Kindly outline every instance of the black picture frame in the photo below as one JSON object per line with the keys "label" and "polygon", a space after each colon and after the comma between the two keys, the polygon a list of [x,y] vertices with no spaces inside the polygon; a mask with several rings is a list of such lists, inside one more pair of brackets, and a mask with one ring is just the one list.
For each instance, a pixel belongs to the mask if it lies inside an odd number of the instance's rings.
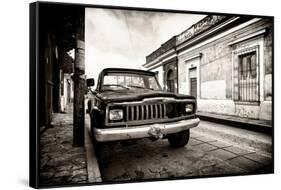
{"label": "black picture frame", "polygon": [[[45,19],[50,15],[45,15],[44,8],[47,7],[48,11],[53,8],[57,11],[60,9],[64,10],[70,8],[75,16],[75,10],[79,10],[87,8],[97,8],[111,10],[121,10],[144,11],[174,13],[203,14],[209,15],[232,16],[242,17],[246,19],[259,18],[271,20],[272,24],[270,31],[272,35],[272,43],[268,46],[271,46],[271,73],[272,77],[271,82],[272,87],[271,104],[272,117],[271,122],[271,128],[258,127],[253,130],[259,132],[271,135],[272,139],[272,148],[271,146],[272,153],[271,157],[272,165],[264,171],[260,171],[255,173],[251,173],[251,175],[258,174],[269,174],[274,173],[274,98],[274,38],[274,17],[272,16],[257,15],[237,14],[219,13],[215,12],[205,12],[186,10],[174,10],[158,9],[135,7],[105,6],[101,5],[81,4],[64,3],[44,2],[35,2],[30,4],[30,26],[29,30],[30,40],[30,75],[29,86],[30,84],[29,99],[30,103],[29,108],[29,119],[30,123],[29,134],[29,150],[30,148],[29,157],[29,185],[34,188],[55,187],[59,187],[91,185],[119,183],[144,182],[151,181],[172,180],[187,179],[211,177],[217,177],[243,175],[250,175],[248,174],[228,174],[216,175],[194,176],[185,176],[173,178],[143,179],[124,181],[84,183],[71,183],[67,184],[43,185],[40,182],[40,135],[47,129],[40,127],[43,124],[41,123],[45,116],[42,114],[45,112],[44,101],[45,91],[42,87],[45,81],[44,74],[46,71],[44,65],[42,65],[42,55],[45,53],[41,51],[44,44],[42,44],[42,32],[49,28],[41,21]],[[238,121],[228,121],[230,125],[238,127],[242,124]],[[251,124],[243,124],[243,129],[251,129]],[[221,119],[214,119],[218,123],[226,123]],[[203,115],[201,117],[210,121],[215,121]],[[265,33],[269,32],[266,28]]]}

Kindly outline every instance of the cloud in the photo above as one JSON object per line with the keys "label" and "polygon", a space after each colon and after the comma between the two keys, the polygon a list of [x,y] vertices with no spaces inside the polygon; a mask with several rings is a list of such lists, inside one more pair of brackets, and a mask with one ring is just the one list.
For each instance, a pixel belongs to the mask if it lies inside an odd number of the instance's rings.
{"label": "cloud", "polygon": [[193,24],[201,19],[206,15],[185,14],[143,11],[124,10],[95,8],[86,8],[85,19],[85,35],[86,51],[85,55],[86,73],[89,76],[97,78],[98,74],[103,68],[110,67],[141,68],[141,65],[145,63],[146,56],[159,47],[163,43],[175,35],[179,34]]}

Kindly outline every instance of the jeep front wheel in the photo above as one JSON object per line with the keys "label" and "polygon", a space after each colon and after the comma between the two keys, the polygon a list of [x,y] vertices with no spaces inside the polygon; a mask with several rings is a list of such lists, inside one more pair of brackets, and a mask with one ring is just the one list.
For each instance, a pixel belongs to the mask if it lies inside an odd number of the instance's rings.
{"label": "jeep front wheel", "polygon": [[189,129],[187,130],[176,133],[167,135],[169,136],[167,136],[169,142],[172,147],[177,148],[183,147],[188,143],[190,135],[190,133]]}
{"label": "jeep front wheel", "polygon": [[97,127],[97,121],[91,118],[91,134],[92,140],[94,147],[97,159],[101,168],[103,168],[110,162],[111,152],[110,143],[104,142],[99,142],[95,139],[94,132],[94,128]]}

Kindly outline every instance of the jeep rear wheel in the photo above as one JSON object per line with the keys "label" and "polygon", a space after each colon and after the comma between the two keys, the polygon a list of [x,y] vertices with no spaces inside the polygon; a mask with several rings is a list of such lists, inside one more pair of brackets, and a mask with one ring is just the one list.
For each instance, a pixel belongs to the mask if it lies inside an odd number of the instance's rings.
{"label": "jeep rear wheel", "polygon": [[169,142],[172,147],[177,148],[183,147],[188,143],[190,135],[190,133],[189,129],[187,130],[176,133],[167,135],[169,136],[167,136]]}

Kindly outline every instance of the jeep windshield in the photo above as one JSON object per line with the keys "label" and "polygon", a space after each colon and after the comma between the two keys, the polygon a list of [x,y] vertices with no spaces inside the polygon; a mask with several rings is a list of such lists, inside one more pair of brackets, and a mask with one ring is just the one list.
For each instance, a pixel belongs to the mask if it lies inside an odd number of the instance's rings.
{"label": "jeep windshield", "polygon": [[134,73],[106,73],[103,77],[103,81],[101,86],[101,90],[103,91],[110,90],[130,90],[135,89],[133,90],[144,89],[157,90],[161,90],[161,88],[155,76],[142,74]]}

